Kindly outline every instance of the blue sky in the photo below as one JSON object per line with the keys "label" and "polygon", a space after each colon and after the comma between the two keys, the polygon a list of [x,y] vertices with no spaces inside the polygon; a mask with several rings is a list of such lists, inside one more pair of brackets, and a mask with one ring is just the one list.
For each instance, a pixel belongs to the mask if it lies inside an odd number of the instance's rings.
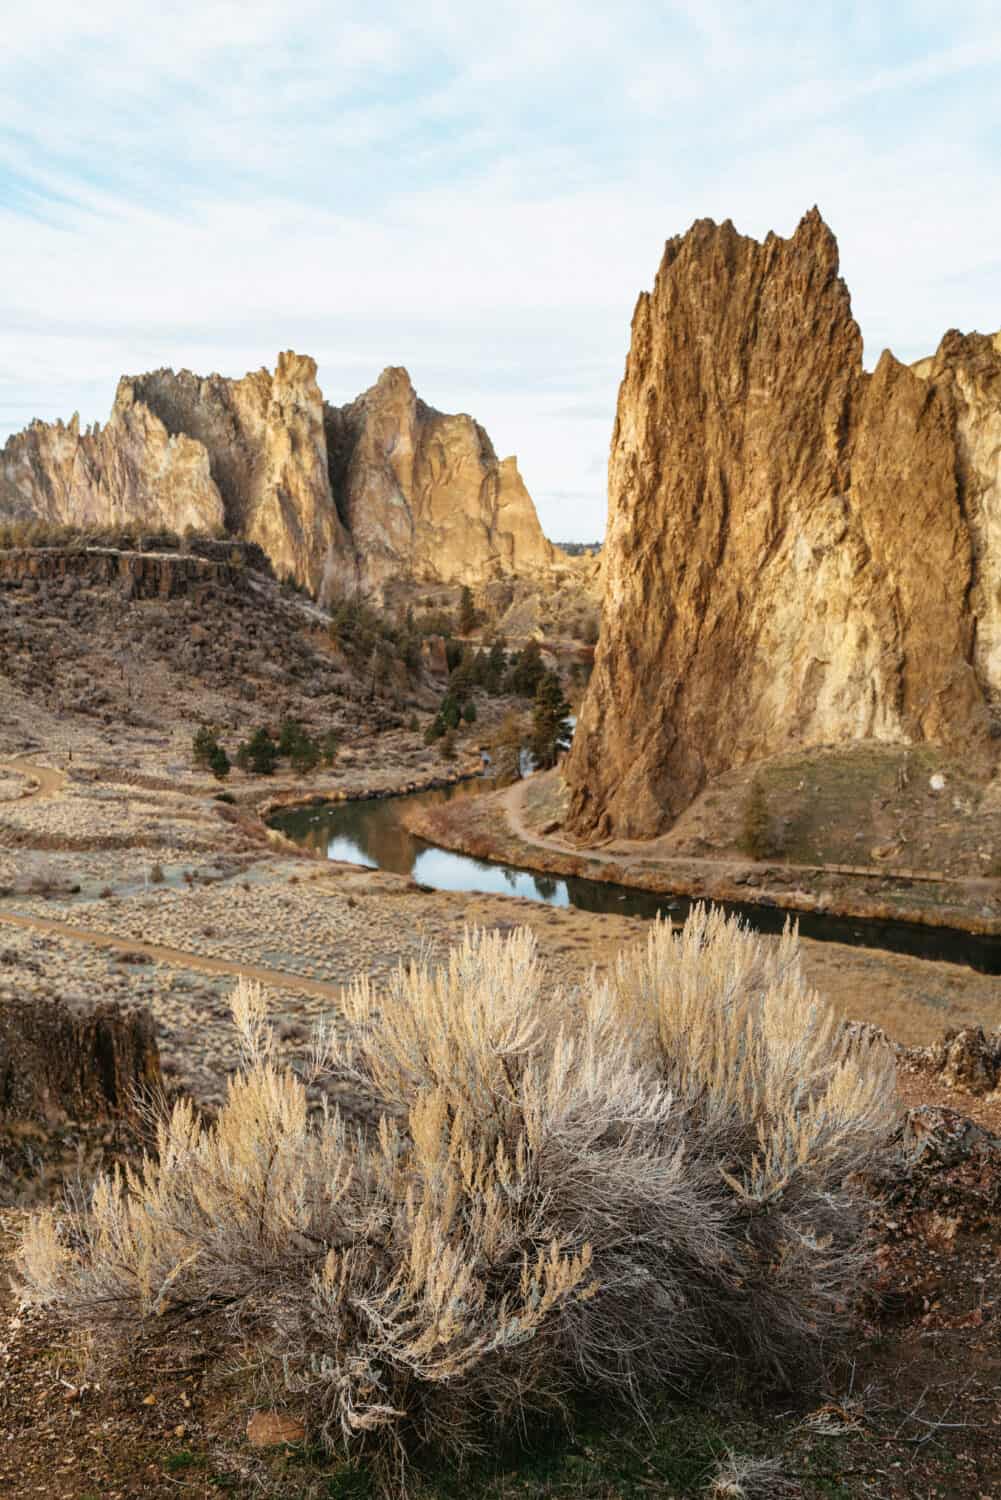
{"label": "blue sky", "polygon": [[885,345],[907,360],[931,351],[946,328],[1001,327],[1001,34],[995,0],[803,5],[802,0],[654,0],[356,4],[350,0],[49,0],[5,15],[0,82],[0,439],[34,417],[107,418],[118,375],[166,365],[239,375],[289,347],[315,355],[327,399],[348,401],[390,364],[406,364],[424,399],[447,410],[469,410],[488,428],[501,455],[515,452],[550,536],[586,540],[604,532],[606,454],[636,294],[651,283],[665,240],[700,217],[731,218],[744,233],[789,232],[815,201],[835,231],[870,364]]}

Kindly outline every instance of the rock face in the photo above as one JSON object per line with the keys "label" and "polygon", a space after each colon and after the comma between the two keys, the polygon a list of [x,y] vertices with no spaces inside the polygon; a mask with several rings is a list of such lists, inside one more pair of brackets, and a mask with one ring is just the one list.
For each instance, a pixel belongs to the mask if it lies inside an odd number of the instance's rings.
{"label": "rock face", "polygon": [[64,598],[71,598],[80,587],[99,587],[117,586],[123,599],[171,599],[194,593],[206,586],[242,588],[245,576],[243,563],[209,560],[193,556],[172,556],[104,549],[17,549],[0,553],[0,589],[60,589]]}
{"label": "rock face", "polygon": [[813,209],[788,241],[771,234],[762,244],[707,220],[667,244],[653,292],[639,297],[611,447],[603,622],[595,669],[566,771],[572,794],[569,827],[580,837],[651,837],[665,830],[712,774],[799,746],[865,739],[985,747],[1001,694],[1001,340],[949,333],[934,357],[910,369],[885,352],[871,376],[862,369],[862,344],[831,232]]}
{"label": "rock face", "polygon": [[324,404],[313,359],[288,352],[280,355],[274,375],[263,369],[236,380],[165,370],[121,379],[109,424],[80,433],[79,422],[33,425],[10,440],[0,456],[0,518],[82,526],[135,524],[178,531],[223,529],[262,546],[280,577],[290,575],[322,599],[349,588],[375,586],[394,574],[475,583],[497,576],[549,568],[555,560],[513,458],[498,460],[487,434],[471,417],[443,415],[419,400],[404,369],[387,369],[373,388],[343,408]]}
{"label": "rock face", "polygon": [[405,369],[388,368],[373,387],[343,409],[327,407],[327,431],[332,483],[338,506],[366,575],[375,580],[399,571],[400,559],[411,558],[416,572],[473,584],[501,574],[522,573],[553,566],[554,552],[544,535],[514,458],[498,460],[486,431],[468,415],[445,415],[419,400]]}
{"label": "rock face", "polygon": [[322,396],[316,380],[316,364],[311,358],[288,352],[279,355],[274,375],[263,369],[232,382],[215,374],[203,379],[184,371],[161,370],[120,384],[116,406],[124,394],[153,411],[170,434],[193,437],[208,455],[212,479],[219,494],[226,529],[262,546],[280,577],[290,575],[315,594],[319,592],[330,552],[345,552],[349,545],[329,490]]}
{"label": "rock face", "polygon": [[113,1002],[95,1006],[69,1000],[60,1002],[26,997],[0,1002],[0,1119],[60,1118],[93,1119],[133,1111],[139,1099],[161,1092],[163,1087],[154,1023],[148,1011],[139,1008],[124,1010]]}
{"label": "rock face", "polygon": [[222,499],[211,477],[208,454],[201,444],[182,434],[172,435],[158,416],[135,398],[131,383],[121,382],[110,421],[103,430],[96,426],[81,432],[77,416],[68,424],[35,422],[9,439],[0,456],[0,518],[82,526],[137,524],[152,528],[214,530],[224,523]]}

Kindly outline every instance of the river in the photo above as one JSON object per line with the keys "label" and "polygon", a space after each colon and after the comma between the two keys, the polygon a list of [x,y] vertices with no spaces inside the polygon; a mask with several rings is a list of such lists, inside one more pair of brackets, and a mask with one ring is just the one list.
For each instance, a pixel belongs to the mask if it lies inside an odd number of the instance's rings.
{"label": "river", "polygon": [[[432,845],[410,833],[400,815],[408,805],[435,805],[455,799],[478,795],[489,788],[489,782],[474,780],[428,791],[378,799],[342,802],[274,814],[269,823],[292,839],[335,860],[396,872],[434,889],[521,897],[557,906],[574,906],[591,912],[651,918],[662,913],[681,921],[693,903],[681,896],[667,896],[589,879],[546,875],[503,863],[489,862]],[[802,936],[817,940],[830,941],[964,964],[989,974],[1001,974],[1001,938],[912,923],[864,919],[817,913],[800,913],[796,915]],[[757,931],[780,933],[788,914],[777,906],[725,902],[726,909],[739,914]]]}

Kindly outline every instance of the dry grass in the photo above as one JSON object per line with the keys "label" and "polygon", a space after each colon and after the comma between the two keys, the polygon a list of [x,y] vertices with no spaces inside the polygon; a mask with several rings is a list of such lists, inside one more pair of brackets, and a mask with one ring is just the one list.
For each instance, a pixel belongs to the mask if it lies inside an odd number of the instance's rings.
{"label": "dry grass", "polygon": [[865,1204],[853,1174],[877,1155],[894,1119],[893,1070],[885,1053],[851,1049],[801,976],[795,936],[770,947],[735,923],[696,911],[679,936],[662,924],[603,981],[592,975],[573,993],[545,989],[531,934],[469,934],[442,965],[401,967],[382,994],[360,981],[344,996],[350,1036],[320,1037],[309,1069],[351,1077],[382,1117],[377,1133],[363,1135],[333,1111],[310,1115],[305,1079],[278,1064],[261,992],[242,983],[233,1000],[245,1062],[214,1125],[203,1126],[183,1102],[159,1126],[157,1153],[137,1171],[99,1182],[88,1209],[36,1217],[23,1239],[19,1265],[28,1297],[53,1302],[87,1326],[161,1343],[190,1334],[190,1320],[217,1318],[228,1339],[257,1350],[259,1368],[296,1395],[329,1447],[372,1454],[387,1485],[404,1485],[406,1456],[428,1445],[460,1461],[497,1431],[508,1431],[543,1413],[567,1411],[576,1391],[601,1389],[642,1406],[645,1395],[696,1366],[732,1366],[785,1377],[816,1367],[828,1340],[847,1325],[864,1263]]}

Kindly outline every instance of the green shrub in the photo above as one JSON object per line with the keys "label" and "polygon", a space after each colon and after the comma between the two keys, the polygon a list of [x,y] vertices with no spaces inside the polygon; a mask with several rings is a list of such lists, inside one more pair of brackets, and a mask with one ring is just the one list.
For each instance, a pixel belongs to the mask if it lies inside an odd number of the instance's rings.
{"label": "green shrub", "polygon": [[209,768],[216,779],[220,781],[224,780],[230,774],[230,761],[224,748],[216,742],[209,758]]}
{"label": "green shrub", "polygon": [[216,731],[206,724],[202,724],[195,733],[192,743],[193,758],[196,766],[202,769],[209,769],[214,751],[218,749]]}
{"label": "green shrub", "polygon": [[236,753],[236,763],[240,769],[250,774],[265,775],[273,774],[278,753],[278,749],[267,730],[263,727],[256,730],[249,740],[241,743]]}
{"label": "green shrub", "polygon": [[763,783],[759,775],[755,774],[750,783],[745,803],[741,836],[741,846],[744,853],[754,860],[766,859],[775,855],[777,848],[772,832],[768,803]]}

